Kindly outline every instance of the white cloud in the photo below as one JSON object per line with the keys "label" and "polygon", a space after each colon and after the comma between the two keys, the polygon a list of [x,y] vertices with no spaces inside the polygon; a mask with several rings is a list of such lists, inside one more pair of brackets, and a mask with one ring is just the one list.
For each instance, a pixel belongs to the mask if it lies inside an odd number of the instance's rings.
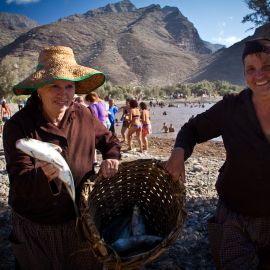
{"label": "white cloud", "polygon": [[218,22],[217,24],[218,28],[224,28],[228,25],[227,24],[224,20],[223,22]]}
{"label": "white cloud", "polygon": [[219,36],[221,36],[225,33],[224,32],[222,29],[219,33]]}
{"label": "white cloud", "polygon": [[235,36],[230,36],[226,37],[220,36],[221,37],[214,38],[212,39],[214,43],[222,44],[226,46],[227,47],[228,47],[241,40],[242,39]]}
{"label": "white cloud", "polygon": [[6,4],[10,4],[14,3],[18,5],[23,4],[27,4],[39,2],[41,0],[6,0]]}

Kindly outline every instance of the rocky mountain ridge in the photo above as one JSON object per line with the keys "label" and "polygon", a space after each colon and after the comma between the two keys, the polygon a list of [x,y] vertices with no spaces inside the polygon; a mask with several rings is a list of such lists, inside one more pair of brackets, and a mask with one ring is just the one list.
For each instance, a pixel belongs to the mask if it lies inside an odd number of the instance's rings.
{"label": "rocky mountain ridge", "polygon": [[244,48],[245,42],[251,39],[261,37],[266,37],[270,38],[270,23],[269,23],[257,28],[252,36],[247,37],[241,41],[234,44],[231,47],[222,49],[216,52],[209,57],[204,59],[204,61],[201,61],[200,68],[194,73],[191,76],[187,81],[196,82],[203,80],[210,80],[208,81],[221,80],[228,81],[233,84],[245,85],[245,81],[243,73],[242,52]]}
{"label": "rocky mountain ridge", "polygon": [[137,86],[144,85],[166,85],[181,82],[195,82],[201,80],[225,80],[237,84],[244,84],[239,59],[241,55],[240,50],[243,46],[242,42],[227,49],[222,47],[202,40],[193,24],[182,14],[178,8],[166,6],[162,8],[154,4],[147,7],[137,9],[129,0],[123,0],[114,4],[109,4],[104,7],[89,11],[83,14],[76,14],[63,18],[51,24],[34,27],[29,31],[21,34],[17,39],[0,49],[0,62],[2,63],[10,61],[19,65],[23,62],[29,63],[29,72],[36,64],[39,51],[49,45],[65,45],[73,48],[78,63],[93,67],[104,72],[109,80],[114,84]]}
{"label": "rocky mountain ridge", "polygon": [[0,40],[0,48],[5,46],[12,42],[18,37],[22,34],[27,32],[31,29],[39,25],[38,24],[38,23],[34,21],[23,15],[0,12],[0,31],[1,35]]}

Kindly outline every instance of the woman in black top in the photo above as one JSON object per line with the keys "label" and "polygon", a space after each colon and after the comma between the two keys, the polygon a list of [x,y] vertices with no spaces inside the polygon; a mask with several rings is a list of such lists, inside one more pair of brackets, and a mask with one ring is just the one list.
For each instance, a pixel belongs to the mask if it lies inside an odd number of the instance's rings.
{"label": "woman in black top", "polygon": [[219,201],[215,216],[209,223],[209,237],[210,243],[213,247],[212,252],[218,269],[244,269],[270,269],[270,180],[270,59],[270,39],[264,38],[259,38],[246,42],[242,57],[245,78],[248,88],[236,95],[228,95],[205,112],[189,120],[181,129],[177,136],[174,148],[169,159],[166,164],[166,168],[175,179],[185,182],[185,172],[184,161],[191,155],[195,145],[219,136],[222,136],[226,152],[226,160],[220,171],[216,186],[219,197]]}

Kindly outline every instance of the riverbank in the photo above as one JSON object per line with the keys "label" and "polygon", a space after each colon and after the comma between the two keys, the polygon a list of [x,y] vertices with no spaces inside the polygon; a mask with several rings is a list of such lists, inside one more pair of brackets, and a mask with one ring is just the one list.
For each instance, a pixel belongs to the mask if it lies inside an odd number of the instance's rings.
{"label": "riverbank", "polygon": [[[155,269],[169,270],[186,269],[184,270],[201,269],[205,269],[210,270],[215,269],[211,258],[207,236],[207,219],[213,214],[217,200],[215,188],[215,183],[218,171],[222,164],[225,158],[223,142],[210,141],[196,146],[193,154],[186,163],[186,178],[187,198],[186,205],[188,217],[184,226],[182,235],[166,252],[153,262],[142,269],[145,270],[157,270]],[[7,204],[9,185],[5,165],[6,167],[1,140],[0,147],[0,270],[14,270],[14,259],[8,237],[10,229],[10,210]],[[147,154],[143,154],[135,151],[127,151],[127,145],[122,145],[122,162],[142,158],[154,158],[166,161],[173,146],[174,139],[166,139],[150,137],[150,148]]]}

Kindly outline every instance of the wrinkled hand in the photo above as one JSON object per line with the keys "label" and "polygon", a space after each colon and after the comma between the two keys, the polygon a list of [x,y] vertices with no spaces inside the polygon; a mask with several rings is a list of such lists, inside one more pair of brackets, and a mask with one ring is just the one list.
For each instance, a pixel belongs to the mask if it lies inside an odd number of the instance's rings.
{"label": "wrinkled hand", "polygon": [[185,182],[185,175],[184,156],[184,149],[182,148],[177,148],[173,149],[171,154],[168,160],[165,164],[165,167],[166,169],[175,181],[180,181]]}
{"label": "wrinkled hand", "polygon": [[60,173],[60,169],[52,164],[44,161],[37,161],[36,165],[42,169],[45,175],[48,179],[48,183],[49,182],[54,179],[58,177]]}
{"label": "wrinkled hand", "polygon": [[119,160],[113,159],[107,159],[103,160],[100,166],[100,171],[103,177],[105,177],[105,178],[114,176],[118,171],[119,164]]}

